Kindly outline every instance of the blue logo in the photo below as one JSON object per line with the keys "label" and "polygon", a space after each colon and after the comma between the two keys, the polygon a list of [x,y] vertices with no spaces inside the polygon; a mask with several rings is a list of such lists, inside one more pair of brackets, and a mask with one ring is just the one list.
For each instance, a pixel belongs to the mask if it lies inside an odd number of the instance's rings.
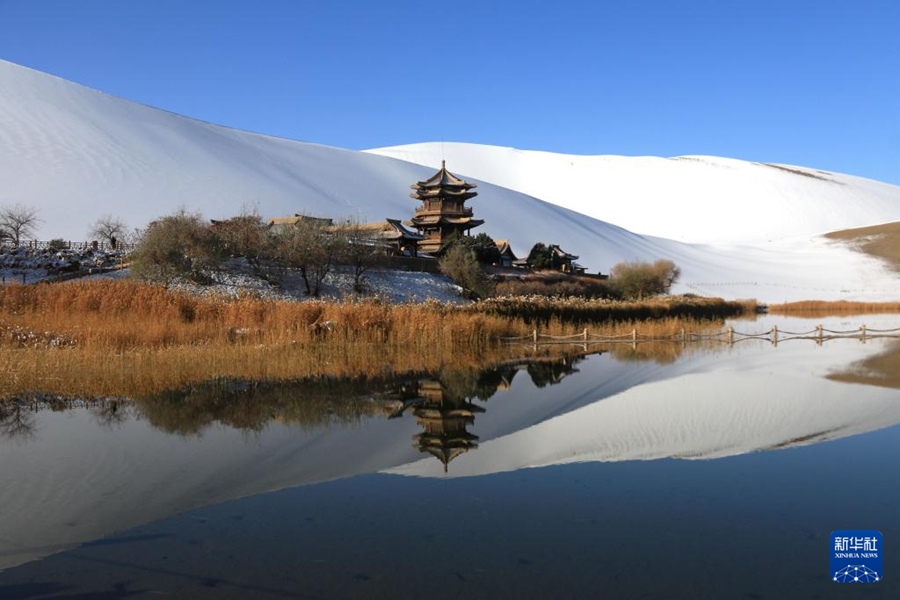
{"label": "blue logo", "polygon": [[840,583],[874,583],[879,581],[883,578],[882,565],[882,534],[875,530],[836,530],[831,533],[831,543],[830,576],[832,581]]}

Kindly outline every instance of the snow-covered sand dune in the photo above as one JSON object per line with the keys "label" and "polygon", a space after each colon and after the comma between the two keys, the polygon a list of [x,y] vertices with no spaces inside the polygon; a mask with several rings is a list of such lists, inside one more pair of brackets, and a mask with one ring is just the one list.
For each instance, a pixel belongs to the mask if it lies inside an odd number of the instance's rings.
{"label": "snow-covered sand dune", "polygon": [[369,150],[375,154],[393,157],[435,168],[444,158],[462,173],[556,204],[639,233],[696,243],[755,243],[800,236],[811,236],[838,230],[900,220],[900,187],[862,178],[801,167],[752,162],[709,156],[684,156],[672,158],[609,156],[579,156],[464,143],[424,143]]}
{"label": "snow-covered sand dune", "polygon": [[[255,134],[206,123],[129,101],[4,61],[0,63],[0,205],[20,203],[38,207],[43,221],[39,238],[84,239],[92,221],[106,212],[123,218],[132,226],[142,226],[154,218],[183,207],[216,219],[237,214],[244,205],[255,203],[263,216],[303,213],[371,219],[411,217],[416,203],[407,196],[409,184],[431,175],[433,169],[388,157]],[[801,299],[895,299],[900,296],[900,281],[876,260],[833,243],[805,235],[763,245],[732,245],[751,236],[746,205],[734,213],[726,203],[719,207],[721,214],[732,215],[720,232],[731,245],[701,246],[641,235],[517,191],[486,182],[520,166],[496,164],[496,172],[482,173],[462,153],[448,162],[449,168],[479,183],[480,195],[470,203],[486,224],[481,229],[496,238],[510,238],[515,252],[525,254],[534,242],[560,243],[592,271],[606,271],[622,260],[670,258],[682,268],[682,281],[674,291],[775,301]],[[853,219],[833,227],[818,223],[805,229],[815,231],[900,219],[897,187],[829,174],[837,183],[754,165],[760,174],[791,183],[782,199],[791,205],[791,224],[820,219],[822,213],[851,214]],[[722,199],[746,185],[749,175],[734,181],[714,177],[715,169],[704,167],[683,176],[699,188],[718,185]],[[627,201],[649,226],[626,219],[635,230],[647,230],[663,209],[648,190],[648,196]],[[679,238],[699,217],[687,208],[667,220],[667,237]],[[810,200],[833,186],[847,194],[818,207]],[[668,172],[655,169],[653,158],[639,177],[646,180],[666,179]],[[594,187],[616,180],[612,173],[598,169]],[[549,169],[540,181],[555,182],[558,173]],[[565,189],[572,179],[559,174],[558,189]],[[793,200],[802,191],[803,202]]]}

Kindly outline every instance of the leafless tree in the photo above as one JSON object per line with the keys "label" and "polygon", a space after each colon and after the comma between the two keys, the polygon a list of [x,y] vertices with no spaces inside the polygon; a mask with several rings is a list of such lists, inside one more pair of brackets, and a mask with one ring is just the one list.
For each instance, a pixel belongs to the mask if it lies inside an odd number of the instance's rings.
{"label": "leafless tree", "polygon": [[302,219],[294,225],[286,227],[276,234],[276,256],[286,267],[298,270],[303,278],[307,294],[318,298],[325,278],[333,269],[337,256],[344,240],[340,230],[318,219]]}
{"label": "leafless tree", "polygon": [[89,236],[95,238],[100,238],[114,247],[123,240],[127,233],[127,225],[122,219],[106,214],[97,219],[89,232]]}
{"label": "leafless tree", "polygon": [[358,221],[351,219],[340,226],[342,239],[338,240],[338,261],[350,268],[353,278],[353,291],[359,294],[363,291],[366,273],[376,265],[379,257],[383,254],[383,249],[373,237]]}
{"label": "leafless tree", "polygon": [[8,237],[17,247],[23,238],[34,234],[38,224],[43,220],[38,217],[38,212],[36,208],[19,204],[1,207],[0,208],[0,237]]}

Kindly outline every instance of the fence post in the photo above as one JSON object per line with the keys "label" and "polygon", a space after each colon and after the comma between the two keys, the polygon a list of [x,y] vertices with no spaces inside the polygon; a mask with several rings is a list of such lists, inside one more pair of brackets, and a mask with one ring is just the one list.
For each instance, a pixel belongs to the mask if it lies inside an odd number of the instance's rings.
{"label": "fence post", "polygon": [[773,339],[773,343],[776,347],[778,343],[778,330],[777,325],[773,325],[772,333]]}
{"label": "fence post", "polygon": [[864,344],[866,340],[866,325],[864,324],[862,325],[861,326],[861,340]]}
{"label": "fence post", "polygon": [[635,342],[636,342],[637,336],[636,328],[633,328],[632,333],[632,341]]}
{"label": "fence post", "polygon": [[533,342],[536,344],[538,340],[538,333],[536,327],[533,331]]}
{"label": "fence post", "polygon": [[818,339],[817,344],[821,345],[823,341],[823,327],[821,324],[817,326],[817,335]]}
{"label": "fence post", "polygon": [[588,338],[588,330],[586,327],[583,331],[583,338],[586,342]]}
{"label": "fence post", "polygon": [[734,331],[733,327],[729,326],[728,331],[728,337],[729,345],[733,345],[734,339]]}

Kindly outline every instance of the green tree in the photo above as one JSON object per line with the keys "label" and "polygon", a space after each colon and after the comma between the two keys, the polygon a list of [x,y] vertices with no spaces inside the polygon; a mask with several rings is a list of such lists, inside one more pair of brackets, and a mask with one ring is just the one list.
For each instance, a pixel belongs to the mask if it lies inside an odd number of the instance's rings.
{"label": "green tree", "polygon": [[528,267],[537,270],[550,269],[554,268],[553,252],[548,245],[538,242],[532,247],[526,260]]}
{"label": "green tree", "polygon": [[658,260],[654,263],[639,261],[618,263],[611,269],[610,280],[615,290],[624,298],[640,300],[645,298],[668,293],[671,287],[680,275],[680,269],[670,260]]}
{"label": "green tree", "polygon": [[466,236],[455,233],[443,247],[441,250],[441,256],[455,246],[461,246],[471,250],[475,253],[476,260],[481,264],[486,265],[494,265],[499,263],[501,258],[499,250],[494,240],[487,233],[480,233],[475,236]]}

